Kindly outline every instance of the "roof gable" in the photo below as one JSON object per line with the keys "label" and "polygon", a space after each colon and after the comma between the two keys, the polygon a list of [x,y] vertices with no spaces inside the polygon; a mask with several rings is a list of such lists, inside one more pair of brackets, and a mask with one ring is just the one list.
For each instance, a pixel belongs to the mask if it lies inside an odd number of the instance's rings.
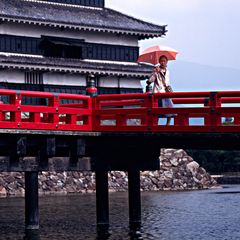
{"label": "roof gable", "polygon": [[42,2],[18,0],[0,0],[0,18],[4,21],[10,21],[36,24],[52,26],[98,31],[111,32],[137,35],[141,39],[152,37],[160,37],[166,33],[166,26],[157,25],[134,18],[111,9],[107,8],[99,8],[77,7],[62,5],[50,4]]}

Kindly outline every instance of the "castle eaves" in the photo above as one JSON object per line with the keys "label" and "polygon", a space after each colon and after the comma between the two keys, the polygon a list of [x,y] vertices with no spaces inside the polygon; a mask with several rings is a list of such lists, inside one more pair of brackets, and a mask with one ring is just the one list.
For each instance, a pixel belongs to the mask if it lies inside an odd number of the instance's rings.
{"label": "castle eaves", "polygon": [[6,68],[9,69],[16,69],[36,71],[45,71],[67,73],[89,73],[106,75],[125,76],[141,78],[149,77],[152,71],[152,67],[147,65],[133,64],[128,64],[116,63],[112,64],[107,62],[98,62],[90,61],[90,62],[82,60],[72,59],[51,58],[43,57],[45,58],[35,57],[30,57],[16,56],[12,55],[8,56],[0,54],[0,69]]}
{"label": "castle eaves", "polygon": [[137,36],[141,39],[164,36],[167,30],[165,25],[158,25],[141,20],[108,8],[99,8],[77,7],[43,3],[45,2],[36,2],[20,0],[0,0],[0,20],[5,21],[39,25],[83,30],[94,31],[109,32],[121,34],[128,34]]}

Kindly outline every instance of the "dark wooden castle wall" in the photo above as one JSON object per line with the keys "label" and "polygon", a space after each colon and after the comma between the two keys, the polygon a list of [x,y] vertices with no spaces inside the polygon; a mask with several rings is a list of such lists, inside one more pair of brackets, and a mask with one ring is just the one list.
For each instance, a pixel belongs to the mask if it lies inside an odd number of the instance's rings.
{"label": "dark wooden castle wall", "polygon": [[[77,43],[76,39],[56,38],[59,41],[51,41],[43,43],[43,38],[38,38],[28,37],[8,35],[0,35],[0,51],[3,52],[38,55],[44,55],[48,57],[62,57],[66,58],[87,59],[108,60],[115,61],[136,62],[139,52],[139,47],[104,44],[88,43],[81,40]],[[44,40],[45,42],[46,38],[45,36]],[[69,44],[66,42],[69,41]],[[76,53],[79,52],[79,54]]]}

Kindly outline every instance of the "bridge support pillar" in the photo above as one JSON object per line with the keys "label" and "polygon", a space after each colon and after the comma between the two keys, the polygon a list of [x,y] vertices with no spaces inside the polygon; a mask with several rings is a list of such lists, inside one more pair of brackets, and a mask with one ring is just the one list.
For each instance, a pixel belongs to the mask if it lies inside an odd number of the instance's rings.
{"label": "bridge support pillar", "polygon": [[135,231],[140,229],[141,227],[141,202],[140,183],[140,171],[136,169],[132,169],[128,171],[128,184],[129,204],[129,224],[130,230],[131,230]]}
{"label": "bridge support pillar", "polygon": [[39,229],[39,215],[38,196],[38,172],[25,172],[25,226],[26,230],[35,230]]}
{"label": "bridge support pillar", "polygon": [[99,235],[108,235],[109,225],[109,204],[108,185],[108,171],[106,170],[96,170],[96,197],[97,225],[97,231]]}

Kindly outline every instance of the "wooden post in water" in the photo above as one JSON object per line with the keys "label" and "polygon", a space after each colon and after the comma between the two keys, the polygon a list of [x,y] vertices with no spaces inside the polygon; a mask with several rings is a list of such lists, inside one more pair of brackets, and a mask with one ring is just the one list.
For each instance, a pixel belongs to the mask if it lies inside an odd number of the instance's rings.
{"label": "wooden post in water", "polygon": [[108,234],[109,224],[109,204],[108,185],[108,170],[104,170],[100,169],[102,170],[96,170],[96,197],[97,225],[97,230],[98,234],[103,235],[101,234],[105,235]]}
{"label": "wooden post in water", "polygon": [[25,226],[26,230],[34,230],[39,229],[39,215],[38,196],[38,172],[25,172]]}
{"label": "wooden post in water", "polygon": [[25,233],[24,240],[42,240],[40,239],[40,235],[39,231],[29,230],[25,230]]}
{"label": "wooden post in water", "polygon": [[130,230],[139,230],[141,227],[141,202],[140,183],[140,171],[137,169],[132,169],[128,170],[128,184],[129,204],[129,224]]}

